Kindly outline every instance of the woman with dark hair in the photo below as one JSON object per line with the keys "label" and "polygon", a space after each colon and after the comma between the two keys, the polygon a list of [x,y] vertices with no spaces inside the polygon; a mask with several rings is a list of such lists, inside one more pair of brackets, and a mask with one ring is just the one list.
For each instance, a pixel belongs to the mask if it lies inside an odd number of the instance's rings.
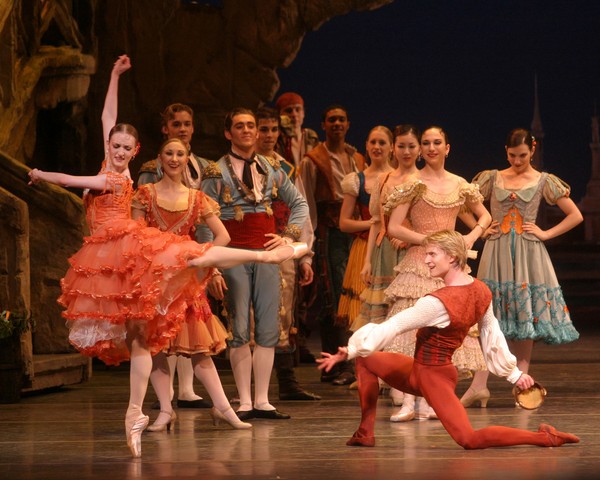
{"label": "woman with dark hair", "polygon": [[[580,336],[573,325],[558,281],[544,242],[567,232],[583,221],[580,211],[570,197],[570,187],[557,177],[551,174],[537,171],[532,164],[536,146],[534,137],[526,129],[514,129],[508,134],[505,147],[510,167],[502,170],[489,170],[478,173],[472,182],[479,184],[481,193],[489,200],[493,221],[483,236],[486,240],[482,253],[477,276],[492,290],[494,310],[501,328],[517,358],[519,370],[528,373],[534,342],[541,340],[549,344],[561,344],[576,340]],[[461,399],[464,406],[470,406],[476,403],[485,408],[490,393],[486,386],[488,371],[476,372],[472,383]],[[550,205],[557,205],[565,216],[558,224],[544,231],[535,222],[543,198]]]}
{"label": "woman with dark hair", "polygon": [[361,307],[359,316],[353,320],[350,328],[353,332],[369,322],[380,323],[386,319],[389,304],[384,300],[384,292],[394,278],[394,268],[400,261],[406,252],[406,245],[388,234],[389,212],[385,207],[389,196],[394,190],[394,188],[407,182],[411,176],[418,172],[416,163],[420,155],[419,133],[416,127],[407,124],[396,126],[393,133],[392,150],[392,164],[396,165],[395,170],[380,175],[372,191],[369,207],[371,217],[368,241],[364,262],[360,275],[363,282],[367,287],[361,293]]}

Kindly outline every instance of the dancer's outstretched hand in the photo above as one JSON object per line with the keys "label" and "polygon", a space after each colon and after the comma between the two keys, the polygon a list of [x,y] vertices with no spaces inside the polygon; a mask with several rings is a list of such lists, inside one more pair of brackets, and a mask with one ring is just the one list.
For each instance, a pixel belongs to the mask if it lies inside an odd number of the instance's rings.
{"label": "dancer's outstretched hand", "polygon": [[348,352],[347,347],[338,347],[338,352],[333,355],[326,352],[321,352],[322,357],[315,360],[319,364],[317,368],[326,372],[328,372],[333,368],[335,364],[346,360],[348,357]]}

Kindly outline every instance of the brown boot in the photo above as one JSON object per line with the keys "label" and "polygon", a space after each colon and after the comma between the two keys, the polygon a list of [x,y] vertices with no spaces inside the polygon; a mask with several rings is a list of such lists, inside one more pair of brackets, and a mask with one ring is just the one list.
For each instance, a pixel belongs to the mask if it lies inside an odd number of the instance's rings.
{"label": "brown boot", "polygon": [[322,399],[317,395],[306,391],[301,387],[296,378],[293,366],[293,353],[276,353],[274,363],[279,385],[279,400],[302,401],[314,401]]}

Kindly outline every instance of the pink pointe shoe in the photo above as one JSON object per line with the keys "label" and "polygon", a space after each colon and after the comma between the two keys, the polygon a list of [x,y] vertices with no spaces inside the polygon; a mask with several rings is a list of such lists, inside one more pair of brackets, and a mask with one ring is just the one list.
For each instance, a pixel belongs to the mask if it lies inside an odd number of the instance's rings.
{"label": "pink pointe shoe", "polygon": [[141,437],[142,433],[149,423],[149,417],[145,415],[141,414],[134,420],[126,421],[126,432],[127,444],[131,451],[133,457],[137,458],[141,457]]}
{"label": "pink pointe shoe", "polygon": [[302,257],[309,253],[309,249],[306,243],[300,242],[294,242],[294,243],[283,245],[269,251],[261,252],[263,255],[259,259],[266,263],[278,264],[291,259],[297,259]]}

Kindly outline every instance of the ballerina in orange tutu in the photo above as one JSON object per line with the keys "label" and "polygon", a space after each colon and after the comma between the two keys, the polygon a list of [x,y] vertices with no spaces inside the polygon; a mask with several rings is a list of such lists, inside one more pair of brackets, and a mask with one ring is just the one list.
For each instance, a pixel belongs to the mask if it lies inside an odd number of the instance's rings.
{"label": "ballerina in orange tutu", "polygon": [[[225,394],[217,371],[211,357],[225,349],[228,334],[218,318],[211,311],[203,282],[195,282],[189,285],[193,303],[188,309],[180,332],[176,338],[170,341],[168,349],[155,355],[150,379],[160,402],[160,414],[148,431],[161,432],[169,429],[176,416],[171,404],[172,390],[167,354],[191,357],[193,371],[210,395],[213,405],[212,414],[215,424],[222,419],[237,429],[248,429],[253,425],[241,421],[231,407]],[[226,246],[231,240],[227,230],[219,218],[221,208],[214,200],[199,190],[187,188],[182,181],[189,159],[188,147],[178,137],[165,140],[159,151],[158,162],[162,178],[155,184],[151,183],[139,186],[132,201],[132,219],[142,218],[151,226],[180,235],[194,236],[197,226],[207,226],[213,236],[213,245]],[[217,269],[211,275],[220,275]]]}
{"label": "ballerina in orange tutu", "polygon": [[[277,263],[304,255],[307,249],[305,244],[285,245],[269,251],[256,251],[235,249],[198,243],[187,238],[153,228],[131,218],[130,207],[133,191],[128,166],[139,150],[138,133],[130,124],[115,124],[116,106],[106,102],[102,118],[104,131],[114,124],[107,136],[107,152],[99,173],[94,176],[76,176],[34,169],[29,172],[30,185],[45,181],[61,186],[85,189],[84,199],[87,221],[91,235],[85,238],[83,247],[69,259],[70,267],[61,283],[62,293],[58,300],[66,309],[63,313],[70,330],[69,341],[83,354],[97,357],[111,365],[130,360],[130,398],[125,420],[127,442],[134,457],[141,457],[141,434],[148,424],[148,417],[141,412],[152,365],[152,355],[164,349],[178,333],[187,311],[192,305],[193,300],[188,293],[195,282],[206,284],[211,267],[226,268],[249,262]],[[113,99],[120,74],[127,70],[128,58],[124,56],[115,62],[109,87]]]}

